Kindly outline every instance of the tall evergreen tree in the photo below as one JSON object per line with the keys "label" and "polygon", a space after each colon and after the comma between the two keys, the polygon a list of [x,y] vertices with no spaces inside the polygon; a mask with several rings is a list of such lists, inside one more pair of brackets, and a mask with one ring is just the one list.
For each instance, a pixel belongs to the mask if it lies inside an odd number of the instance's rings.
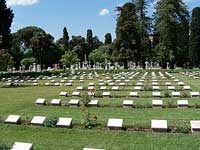
{"label": "tall evergreen tree", "polygon": [[196,66],[200,65],[200,7],[197,7],[193,9],[192,14],[192,19],[190,29],[190,59],[194,66]]}
{"label": "tall evergreen tree", "polygon": [[[159,36],[159,42],[157,46],[156,47],[157,52],[162,63],[162,67],[166,68],[167,64],[167,62],[171,63],[171,67],[173,67],[175,63],[177,63],[178,54],[180,49],[184,47],[182,44],[187,44],[187,42],[181,44],[180,40],[181,41],[187,41],[187,36],[181,37],[179,32],[184,30],[186,23],[187,25],[188,17],[188,13],[185,4],[181,1],[183,0],[175,0],[177,1],[171,0],[161,0],[157,2],[156,11],[156,20],[157,18],[156,26],[156,32]],[[186,29],[186,36],[188,32]]]}
{"label": "tall evergreen tree", "polygon": [[111,33],[107,33],[105,36],[105,40],[104,44],[107,45],[112,43],[112,37]]}
{"label": "tall evergreen tree", "polygon": [[13,20],[14,15],[11,9],[9,8],[7,8],[6,4],[6,0],[0,0],[0,35],[2,39],[2,41],[0,45],[0,50],[3,49],[8,49],[6,50],[10,49],[11,45],[11,41],[12,37],[10,32],[11,32],[10,28]]}
{"label": "tall evergreen tree", "polygon": [[134,4],[132,3],[127,3],[122,6],[117,8],[119,15],[117,19],[116,35],[116,39],[114,44],[115,50],[115,57],[117,57],[119,61],[123,63],[125,68],[128,68],[128,61],[139,61],[140,57],[139,48],[140,44],[140,40],[139,33],[137,28],[138,22],[136,12],[136,8]]}
{"label": "tall evergreen tree", "polygon": [[93,33],[91,29],[88,29],[87,32],[86,39],[87,49],[86,56],[88,61],[89,55],[92,51],[93,50],[94,50],[93,36]]}
{"label": "tall evergreen tree", "polygon": [[66,27],[64,27],[63,32],[63,41],[62,39],[63,43],[64,49],[66,52],[69,48],[69,37],[68,32]]}

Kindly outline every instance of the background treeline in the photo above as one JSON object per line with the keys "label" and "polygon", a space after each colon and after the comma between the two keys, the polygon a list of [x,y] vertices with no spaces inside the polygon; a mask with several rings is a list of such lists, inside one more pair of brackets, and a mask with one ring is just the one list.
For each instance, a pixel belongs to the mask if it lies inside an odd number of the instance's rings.
{"label": "background treeline", "polygon": [[172,69],[175,65],[181,67],[199,67],[200,63],[200,7],[193,8],[191,15],[186,6],[182,0],[161,0],[155,3],[155,11],[151,18],[147,10],[149,4],[153,3],[153,0],[134,0],[130,3],[126,3],[122,6],[116,8],[117,15],[116,34],[116,38],[113,40],[111,33],[105,33],[105,41],[100,41],[98,37],[93,35],[93,31],[89,28],[86,33],[86,37],[78,36],[72,36],[70,39],[66,26],[63,30],[63,37],[56,41],[53,36],[38,27],[31,26],[20,29],[15,33],[11,33],[10,29],[14,16],[13,11],[6,6],[6,0],[0,0],[0,70],[6,70],[8,66],[18,68],[23,64],[28,69],[29,65],[35,62],[39,64],[44,68],[58,64],[66,65],[68,67],[73,64],[86,61],[90,61],[90,64],[111,62],[113,64],[117,62],[127,68],[130,61],[142,64],[144,67],[145,61],[149,61],[158,62],[164,69],[169,62]]}

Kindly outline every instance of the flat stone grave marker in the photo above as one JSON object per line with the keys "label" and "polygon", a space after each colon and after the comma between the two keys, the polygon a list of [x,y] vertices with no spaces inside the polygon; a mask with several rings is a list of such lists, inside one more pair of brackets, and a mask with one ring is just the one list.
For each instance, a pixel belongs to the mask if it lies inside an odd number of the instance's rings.
{"label": "flat stone grave marker", "polygon": [[170,86],[168,85],[172,85],[172,83],[170,82],[165,82],[165,85]]}
{"label": "flat stone grave marker", "polygon": [[191,97],[199,97],[200,95],[200,93],[198,92],[190,92]]}
{"label": "flat stone grave marker", "polygon": [[124,100],[123,103],[123,108],[133,108],[133,100]]}
{"label": "flat stone grave marker", "polygon": [[138,97],[138,92],[130,92],[129,96],[134,97]]}
{"label": "flat stone grave marker", "polygon": [[99,101],[97,100],[92,100],[88,103],[88,107],[89,106],[97,107],[99,103]]}
{"label": "flat stone grave marker", "polygon": [[73,99],[69,101],[69,105],[72,107],[78,107],[80,103],[80,100],[76,99]]}
{"label": "flat stone grave marker", "polygon": [[191,122],[190,120],[191,128],[191,132],[194,133],[200,133],[200,120],[192,120]]}
{"label": "flat stone grave marker", "polygon": [[83,86],[79,86],[75,89],[79,90],[83,90]]}
{"label": "flat stone grave marker", "polygon": [[5,123],[16,124],[20,123],[21,119],[22,118],[18,115],[9,115],[5,121]]}
{"label": "flat stone grave marker", "polygon": [[159,91],[160,89],[160,87],[158,86],[152,86],[152,89],[156,91]]}
{"label": "flat stone grave marker", "polygon": [[89,83],[89,86],[95,86],[95,84],[93,83]]}
{"label": "flat stone grave marker", "polygon": [[74,92],[73,91],[72,96],[78,96],[79,97],[80,96],[80,92]]}
{"label": "flat stone grave marker", "polygon": [[66,86],[72,86],[72,84],[73,83],[69,82],[64,85]]}
{"label": "flat stone grave marker", "polygon": [[151,120],[151,129],[155,132],[167,132],[168,127],[167,122],[167,120]]}
{"label": "flat stone grave marker", "polygon": [[46,105],[46,100],[43,98],[38,98],[35,103],[35,104],[40,105]]}
{"label": "flat stone grave marker", "polygon": [[119,87],[118,86],[114,86],[113,85],[112,90],[119,90]]}
{"label": "flat stone grave marker", "polygon": [[152,82],[152,85],[156,86],[154,85],[160,85],[156,82]]}
{"label": "flat stone grave marker", "polygon": [[161,92],[152,92],[152,96],[155,97],[161,97]]}
{"label": "flat stone grave marker", "polygon": [[179,87],[180,86],[184,86],[184,82],[178,82]]}
{"label": "flat stone grave marker", "polygon": [[142,87],[140,86],[136,86],[135,85],[134,90],[141,91],[142,89]]}
{"label": "flat stone grave marker", "polygon": [[13,145],[11,150],[33,150],[33,144],[31,143],[25,143],[19,142],[15,142]]}
{"label": "flat stone grave marker", "polygon": [[155,108],[162,108],[163,106],[163,100],[152,100],[152,107]]}
{"label": "flat stone grave marker", "polygon": [[103,86],[105,84],[103,83],[99,83],[99,86]]}
{"label": "flat stone grave marker", "polygon": [[66,97],[67,96],[67,92],[60,92],[59,96],[60,95],[61,96],[65,96]]}
{"label": "flat stone grave marker", "polygon": [[45,83],[45,86],[50,86],[50,83]]}
{"label": "flat stone grave marker", "polygon": [[119,86],[125,86],[125,83],[121,82],[120,84],[119,82]]}
{"label": "flat stone grave marker", "polygon": [[177,103],[177,107],[180,108],[188,108],[188,100],[178,100]]}
{"label": "flat stone grave marker", "polygon": [[51,104],[52,105],[57,106],[61,106],[61,99],[52,99]]}
{"label": "flat stone grave marker", "polygon": [[101,85],[100,90],[106,90],[108,88],[106,86],[102,86]]}
{"label": "flat stone grave marker", "polygon": [[135,85],[138,86],[143,86],[143,83],[141,82],[139,82]]}
{"label": "flat stone grave marker", "polygon": [[102,96],[103,95],[105,97],[110,97],[111,95],[111,93],[109,92],[103,92]]}
{"label": "flat stone grave marker", "polygon": [[105,149],[101,149],[89,148],[83,148],[83,150],[103,150]]}
{"label": "flat stone grave marker", "polygon": [[108,121],[108,122],[107,126],[109,130],[121,130],[123,126],[123,119],[118,119],[110,118]]}
{"label": "flat stone grave marker", "polygon": [[183,90],[191,90],[191,87],[189,86],[183,86]]}
{"label": "flat stone grave marker", "polygon": [[176,90],[175,86],[168,86],[168,90]]}
{"label": "flat stone grave marker", "polygon": [[94,90],[96,88],[94,86],[90,86],[89,85],[88,90]]}
{"label": "flat stone grave marker", "polygon": [[34,116],[32,120],[31,119],[31,124],[34,125],[43,125],[46,118],[47,117],[41,116]]}
{"label": "flat stone grave marker", "polygon": [[173,97],[180,97],[181,95],[181,93],[179,92],[173,92],[171,93]]}
{"label": "flat stone grave marker", "polygon": [[57,124],[55,124],[59,127],[71,127],[72,125],[72,118],[59,118]]}
{"label": "flat stone grave marker", "polygon": [[54,86],[60,86],[60,83],[55,83]]}

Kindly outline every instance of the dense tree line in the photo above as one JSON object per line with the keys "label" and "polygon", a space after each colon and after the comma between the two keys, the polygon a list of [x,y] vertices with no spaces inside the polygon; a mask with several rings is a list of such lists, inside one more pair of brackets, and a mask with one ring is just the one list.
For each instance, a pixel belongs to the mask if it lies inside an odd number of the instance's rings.
{"label": "dense tree line", "polygon": [[100,41],[98,37],[93,35],[92,29],[87,29],[85,37],[73,35],[70,39],[67,27],[63,27],[63,37],[55,41],[54,37],[39,27],[31,26],[23,28],[12,34],[10,29],[14,15],[11,9],[6,6],[6,0],[0,0],[0,70],[6,70],[7,66],[18,68],[22,65],[27,67],[34,62],[40,64],[44,68],[58,64],[66,65],[68,68],[72,64],[86,62],[92,64],[94,64],[98,62],[104,64],[109,62],[113,64],[117,62],[127,68],[130,61],[144,65],[146,61],[156,61],[165,69],[169,63],[172,69],[176,65],[182,67],[191,66],[198,67],[200,64],[200,6],[193,9],[191,16],[190,15],[186,5],[184,4],[183,0],[161,0],[156,2],[154,16],[149,17],[147,10],[149,4],[151,4],[154,0],[132,0],[132,2],[126,3],[122,6],[116,8],[117,15],[116,34],[116,38],[113,40],[111,33],[106,33],[104,42]]}

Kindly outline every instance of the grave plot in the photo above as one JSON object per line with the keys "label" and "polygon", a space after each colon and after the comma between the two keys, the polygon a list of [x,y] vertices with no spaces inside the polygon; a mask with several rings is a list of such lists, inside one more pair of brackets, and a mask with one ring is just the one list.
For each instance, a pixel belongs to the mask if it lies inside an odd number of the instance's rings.
{"label": "grave plot", "polygon": [[15,142],[13,145],[14,146],[10,149],[13,150],[33,150],[33,144],[31,143]]}
{"label": "grave plot", "polygon": [[72,127],[72,118],[59,118],[57,124],[55,124],[59,127],[69,127],[67,128]]}

